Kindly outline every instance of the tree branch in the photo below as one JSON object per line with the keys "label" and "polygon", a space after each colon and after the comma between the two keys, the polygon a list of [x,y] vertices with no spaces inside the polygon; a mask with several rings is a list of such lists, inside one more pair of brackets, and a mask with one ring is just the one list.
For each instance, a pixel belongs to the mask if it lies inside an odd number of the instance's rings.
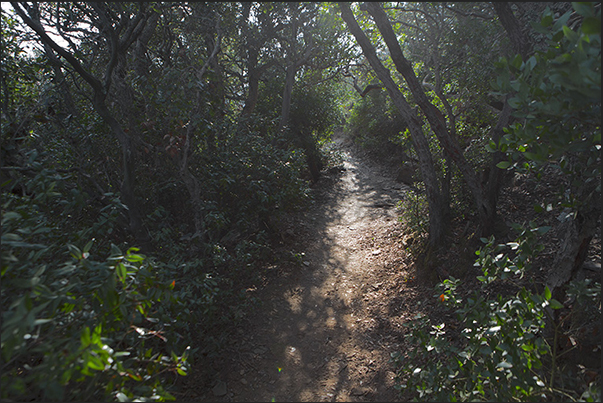
{"label": "tree branch", "polygon": [[80,75],[85,81],[89,83],[94,90],[106,94],[103,90],[104,88],[100,80],[99,80],[86,70],[77,59],[60,46],[53,40],[48,35],[45,30],[39,22],[40,21],[35,21],[26,13],[18,2],[11,2],[12,7],[25,23],[27,25],[35,32],[36,32],[42,41],[49,46],[58,54],[66,60]]}

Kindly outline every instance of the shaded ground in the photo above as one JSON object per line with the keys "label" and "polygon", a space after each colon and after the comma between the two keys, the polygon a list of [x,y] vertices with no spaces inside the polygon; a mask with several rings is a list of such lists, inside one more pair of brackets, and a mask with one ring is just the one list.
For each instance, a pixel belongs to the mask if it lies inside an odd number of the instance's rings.
{"label": "shaded ground", "polygon": [[[415,280],[415,269],[406,248],[414,241],[398,218],[397,203],[410,189],[394,180],[394,171],[371,163],[341,136],[337,135],[334,140],[344,159],[343,169],[329,171],[315,187],[315,207],[308,212],[290,217],[282,225],[283,240],[282,251],[294,251],[296,258],[267,268],[264,285],[246,291],[262,303],[239,321],[223,343],[219,357],[205,357],[203,367],[196,366],[190,375],[181,379],[182,392],[174,394],[178,401],[403,401],[394,387],[394,368],[389,360],[391,352],[404,351],[404,324],[418,313],[427,314],[431,319],[451,323],[452,318],[443,310],[432,286]],[[526,222],[533,219],[554,225],[555,218],[552,214],[536,217],[532,205],[564,184],[553,178],[542,182],[545,191],[538,191],[538,185],[517,177],[501,197],[500,210],[504,222]],[[466,291],[472,287],[473,252],[481,245],[474,240],[452,245],[441,265],[451,272],[469,276],[462,288]],[[564,356],[564,371],[570,370],[579,384],[588,383],[587,374],[600,377],[600,366],[587,362],[584,357],[593,356],[592,343],[597,348],[596,361],[600,362],[600,344],[585,338],[583,344],[589,347]],[[535,264],[541,277],[550,265],[560,236],[554,229],[545,240],[547,252]],[[588,277],[600,278],[600,230],[592,243],[588,260],[599,265]],[[458,241],[470,237],[467,222],[455,222],[451,230]],[[502,243],[511,240],[512,235],[504,231],[496,236]],[[589,332],[599,332],[598,323]]]}
{"label": "shaded ground", "polygon": [[[340,135],[335,137],[335,146],[343,152],[344,169],[330,171],[316,187],[315,206],[311,211],[293,218],[287,224],[285,245],[297,253],[300,262],[271,267],[265,288],[248,291],[264,302],[251,316],[243,319],[223,355],[207,373],[214,374],[209,388],[191,388],[178,400],[238,401],[398,401],[397,391],[393,388],[394,371],[389,361],[390,352],[399,350],[402,339],[402,323],[420,307],[405,260],[403,228],[397,217],[396,205],[408,189],[383,171],[356,156]],[[186,382],[195,384],[194,374]]]}

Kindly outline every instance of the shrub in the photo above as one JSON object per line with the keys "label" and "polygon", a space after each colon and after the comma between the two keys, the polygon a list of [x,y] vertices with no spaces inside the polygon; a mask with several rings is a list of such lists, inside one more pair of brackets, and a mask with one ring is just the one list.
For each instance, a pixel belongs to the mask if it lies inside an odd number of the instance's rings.
{"label": "shrub", "polygon": [[118,246],[110,244],[105,236],[115,226],[122,205],[116,196],[99,215],[95,223],[79,222],[72,196],[76,193],[66,191],[66,179],[51,170],[41,169],[27,185],[29,196],[20,197],[9,193],[3,193],[2,218],[2,333],[1,338],[2,398],[10,400],[40,399],[57,401],[149,398],[162,401],[173,398],[162,385],[162,380],[170,374],[186,375],[190,351],[179,327],[190,319],[183,310],[184,300],[167,266],[137,253],[137,248],[128,248],[124,254]]}
{"label": "shrub", "polygon": [[[537,236],[547,231],[547,227],[538,228],[531,224],[531,228],[523,229],[515,241],[502,245],[495,245],[494,238],[482,239],[486,246],[476,252],[478,256],[475,264],[481,268],[482,275],[477,277],[481,285],[480,290],[472,292],[464,302],[457,291],[460,281],[451,277],[438,284],[438,293],[434,296],[455,311],[459,325],[457,329],[449,331],[446,323],[435,323],[421,315],[408,324],[409,330],[407,337],[410,349],[406,355],[399,353],[392,354],[392,359],[399,370],[398,387],[406,390],[420,400],[433,401],[467,401],[471,400],[496,401],[533,401],[557,397],[567,398],[566,394],[555,388],[554,377],[556,352],[545,338],[543,332],[550,309],[558,309],[564,306],[552,298],[547,287],[541,293],[519,286],[519,281],[529,268],[530,263],[542,248],[537,242]],[[504,284],[519,291],[506,295],[492,295],[493,284]],[[594,390],[590,394],[601,393]],[[552,366],[546,367],[544,361]],[[601,285],[595,284],[595,289]]]}

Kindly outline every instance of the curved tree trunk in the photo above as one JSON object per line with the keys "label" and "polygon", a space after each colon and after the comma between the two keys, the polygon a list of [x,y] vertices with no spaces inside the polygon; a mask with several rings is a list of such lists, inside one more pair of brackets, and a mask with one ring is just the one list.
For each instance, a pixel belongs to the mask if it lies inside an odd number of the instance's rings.
{"label": "curved tree trunk", "polygon": [[130,229],[142,251],[147,252],[151,250],[151,239],[144,225],[138,202],[134,192],[135,179],[133,174],[135,165],[134,153],[131,138],[124,131],[121,125],[110,112],[105,103],[105,97],[101,94],[96,94],[93,98],[93,107],[106,124],[110,127],[120,144],[122,152],[123,176],[120,192],[124,203],[128,210],[129,223]]}
{"label": "curved tree trunk", "polygon": [[389,71],[380,61],[373,46],[356,21],[348,3],[339,3],[341,14],[349,29],[361,47],[365,56],[380,80],[384,85],[394,104],[400,112],[407,124],[410,132],[414,148],[417,154],[423,181],[425,185],[429,209],[429,241],[431,246],[437,248],[443,245],[446,225],[446,209],[444,205],[431,153],[430,154],[428,141],[424,135],[421,123],[416,113],[410,106],[396,84],[393,80]]}
{"label": "curved tree trunk", "polygon": [[600,196],[588,209],[584,208],[579,210],[574,217],[567,217],[565,221],[561,226],[561,232],[564,236],[551,269],[548,274],[546,282],[554,297],[560,301],[565,299],[563,288],[568,282],[572,280],[583,265],[589,249],[590,243],[596,231],[601,216],[600,203]]}
{"label": "curved tree trunk", "polygon": [[[494,229],[494,225],[497,214],[497,205],[504,177],[507,173],[506,171],[497,167],[498,163],[506,159],[505,154],[499,151],[492,153],[487,179],[484,185],[486,209],[488,213],[488,220],[482,228],[482,233],[484,236],[492,233]],[[503,109],[500,114],[496,126],[492,128],[490,136],[494,143],[498,145],[500,140],[504,134],[503,129],[509,125],[511,118],[511,108],[507,101],[510,96],[507,96],[504,101]]]}
{"label": "curved tree trunk", "polygon": [[430,102],[424,90],[421,82],[415,74],[411,64],[404,56],[387,15],[379,3],[365,3],[367,9],[372,16],[388,48],[396,69],[404,77],[415,100],[425,115],[434,133],[445,150],[447,155],[459,169],[467,186],[473,197],[477,210],[478,217],[481,229],[488,226],[492,212],[485,200],[484,194],[476,172],[465,158],[462,150],[458,142],[451,134],[446,124],[445,118],[435,105]]}
{"label": "curved tree trunk", "polygon": [[257,67],[258,55],[258,51],[254,46],[250,46],[247,63],[248,67],[248,93],[241,114],[247,116],[252,114],[255,109],[256,104],[257,104],[259,88],[259,81],[260,77],[259,70]]}

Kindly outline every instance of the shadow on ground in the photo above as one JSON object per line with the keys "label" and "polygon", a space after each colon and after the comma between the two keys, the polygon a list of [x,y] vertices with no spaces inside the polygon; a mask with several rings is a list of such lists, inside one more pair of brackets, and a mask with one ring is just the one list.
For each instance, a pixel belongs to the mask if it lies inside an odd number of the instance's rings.
{"label": "shadow on ground", "polygon": [[[403,322],[418,306],[408,306],[413,294],[406,281],[409,277],[399,240],[401,225],[397,219],[396,204],[408,189],[374,167],[356,157],[339,135],[335,140],[344,155],[344,169],[331,171],[315,186],[315,208],[292,220],[284,246],[299,255],[300,262],[286,262],[270,268],[270,280],[264,288],[252,291],[262,303],[258,310],[242,320],[223,357],[216,361],[211,389],[200,388],[197,395],[192,388],[178,400],[237,401],[390,401],[400,399],[394,387],[394,374],[388,355],[400,348]],[[403,299],[391,300],[401,293],[407,293]]]}

